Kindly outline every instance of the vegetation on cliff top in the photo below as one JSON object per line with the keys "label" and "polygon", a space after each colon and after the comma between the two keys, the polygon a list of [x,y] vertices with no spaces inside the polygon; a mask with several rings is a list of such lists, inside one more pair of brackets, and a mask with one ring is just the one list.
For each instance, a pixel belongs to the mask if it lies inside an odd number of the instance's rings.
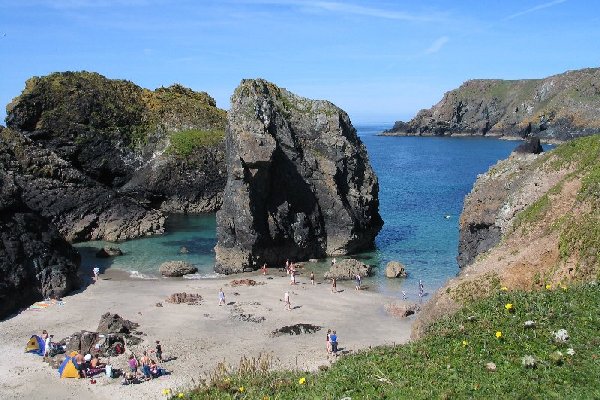
{"label": "vegetation on cliff top", "polygon": [[20,130],[28,131],[41,130],[56,136],[68,137],[81,144],[97,135],[119,141],[128,146],[135,146],[147,143],[149,136],[168,132],[197,129],[201,130],[224,129],[226,124],[226,112],[216,107],[214,99],[204,92],[196,92],[177,84],[164,88],[159,88],[154,91],[142,88],[128,81],[109,79],[97,73],[83,72],[59,72],[41,77],[33,77],[27,81],[24,91],[7,106],[7,118],[8,126]]}
{"label": "vegetation on cliff top", "polygon": [[198,148],[213,146],[224,140],[224,130],[212,129],[214,130],[188,130],[170,133],[170,144],[166,151],[169,154],[185,157],[193,153]]}
{"label": "vegetation on cliff top", "polygon": [[596,283],[571,287],[549,287],[544,291],[528,292],[498,290],[486,299],[470,304],[455,315],[437,322],[426,337],[408,344],[394,347],[380,347],[341,358],[327,370],[315,373],[296,371],[265,371],[264,367],[248,368],[244,362],[239,369],[228,373],[222,368],[214,374],[208,383],[182,396],[191,399],[340,399],[346,397],[354,399],[373,399],[490,398],[596,398],[600,396],[600,385],[597,380],[588,378],[600,374],[600,357],[597,330],[600,323],[600,304],[597,300],[598,290]]}

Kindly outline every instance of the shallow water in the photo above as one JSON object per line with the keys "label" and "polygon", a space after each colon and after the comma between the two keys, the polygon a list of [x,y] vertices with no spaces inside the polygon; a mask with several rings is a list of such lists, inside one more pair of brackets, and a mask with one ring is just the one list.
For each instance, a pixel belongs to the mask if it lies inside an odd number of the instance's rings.
{"label": "shallow water", "polygon": [[[403,290],[409,298],[418,299],[418,280],[423,280],[426,294],[432,292],[457,273],[458,222],[465,195],[470,191],[478,174],[483,173],[498,160],[508,156],[519,142],[487,138],[385,137],[376,135],[391,125],[358,125],[357,129],[368,150],[370,160],[379,178],[380,190],[380,211],[385,224],[376,240],[376,250],[356,256],[377,267],[375,276],[364,281],[363,285],[387,294],[402,297]],[[102,241],[80,243],[76,245],[82,256],[82,263],[98,265],[103,269],[114,268],[130,271],[135,278],[158,279],[158,265],[169,260],[185,260],[199,267],[199,274],[192,278],[207,278],[217,276],[213,271],[216,236],[215,214],[189,216],[177,215],[168,216],[165,235],[132,240],[118,243],[125,255],[109,259],[95,259],[95,252],[107,243]],[[410,276],[406,279],[394,280],[386,279],[384,274],[385,264],[391,260],[397,260],[405,264]],[[329,261],[304,264],[319,274],[327,269]],[[188,247],[189,254],[178,254],[182,246]]]}

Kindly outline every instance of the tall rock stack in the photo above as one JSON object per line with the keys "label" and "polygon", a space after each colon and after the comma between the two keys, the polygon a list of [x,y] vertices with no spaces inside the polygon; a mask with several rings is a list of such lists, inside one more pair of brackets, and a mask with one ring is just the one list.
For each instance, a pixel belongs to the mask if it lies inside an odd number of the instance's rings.
{"label": "tall rock stack", "polygon": [[315,101],[297,96],[264,80],[244,80],[234,93],[228,118],[229,126],[226,136],[226,156],[228,175],[222,208],[217,214],[216,272],[234,273],[249,269],[256,269],[264,263],[273,266],[281,265],[286,259],[297,260],[347,254],[370,248],[383,223],[378,211],[379,204],[377,179],[369,163],[366,150],[345,112],[327,101]]}

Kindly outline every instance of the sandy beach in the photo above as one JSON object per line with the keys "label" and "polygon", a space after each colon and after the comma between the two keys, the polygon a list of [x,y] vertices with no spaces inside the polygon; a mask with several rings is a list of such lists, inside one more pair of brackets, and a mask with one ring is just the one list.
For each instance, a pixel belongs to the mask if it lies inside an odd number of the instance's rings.
{"label": "sandy beach", "polygon": [[[335,361],[325,350],[326,331],[331,328],[337,331],[341,354],[347,354],[376,345],[405,343],[409,338],[412,320],[392,318],[384,310],[384,304],[398,301],[368,289],[355,291],[353,282],[338,282],[337,293],[332,293],[329,283],[317,277],[317,285],[311,285],[306,273],[299,275],[296,286],[291,286],[286,273],[270,271],[268,276],[252,273],[205,280],[167,279],[151,280],[128,279],[125,274],[109,270],[98,282],[64,298],[64,305],[57,305],[36,311],[25,311],[0,322],[0,355],[0,396],[4,399],[67,399],[83,397],[87,399],[114,399],[163,398],[162,389],[179,390],[189,388],[210,373],[220,361],[236,366],[242,356],[253,357],[268,353],[273,359],[273,368],[311,370]],[[163,346],[163,357],[173,359],[161,365],[172,374],[139,384],[122,387],[120,379],[110,379],[100,374],[95,385],[86,379],[60,379],[57,372],[38,356],[24,353],[25,344],[32,334],[40,334],[44,328],[58,340],[81,330],[96,331],[101,315],[107,312],[117,313],[124,318],[138,323],[144,341],[139,345],[128,348],[126,354],[110,360],[115,368],[125,368],[127,355],[131,349],[137,354],[154,348],[154,342],[159,339]],[[272,332],[282,326],[304,323],[322,326],[322,330],[312,334],[288,335],[273,337]],[[200,305],[172,304],[164,302],[168,296],[176,292],[198,293],[203,299]],[[258,285],[230,287],[230,280],[248,277],[257,281]],[[286,289],[290,294],[292,311],[285,310],[283,299]],[[218,306],[219,287],[225,292],[227,305]],[[240,319],[241,314],[265,319],[259,323]],[[156,306],[160,301],[164,307]]]}

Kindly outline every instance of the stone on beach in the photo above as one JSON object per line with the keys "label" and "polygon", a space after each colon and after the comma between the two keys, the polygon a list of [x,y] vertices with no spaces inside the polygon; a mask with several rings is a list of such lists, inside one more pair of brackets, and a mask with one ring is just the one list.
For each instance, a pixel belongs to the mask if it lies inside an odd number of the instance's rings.
{"label": "stone on beach", "polygon": [[370,265],[365,264],[358,260],[354,259],[343,259],[338,261],[330,267],[330,270],[323,275],[327,279],[335,278],[337,280],[353,280],[357,274],[363,277],[371,276],[372,268]]}
{"label": "stone on beach", "polygon": [[195,266],[187,262],[183,261],[169,261],[160,265],[159,270],[162,276],[171,277],[180,277],[184,275],[196,273],[198,270]]}
{"label": "stone on beach", "polygon": [[124,255],[120,248],[113,246],[105,246],[97,252],[96,255],[97,258],[106,258]]}

